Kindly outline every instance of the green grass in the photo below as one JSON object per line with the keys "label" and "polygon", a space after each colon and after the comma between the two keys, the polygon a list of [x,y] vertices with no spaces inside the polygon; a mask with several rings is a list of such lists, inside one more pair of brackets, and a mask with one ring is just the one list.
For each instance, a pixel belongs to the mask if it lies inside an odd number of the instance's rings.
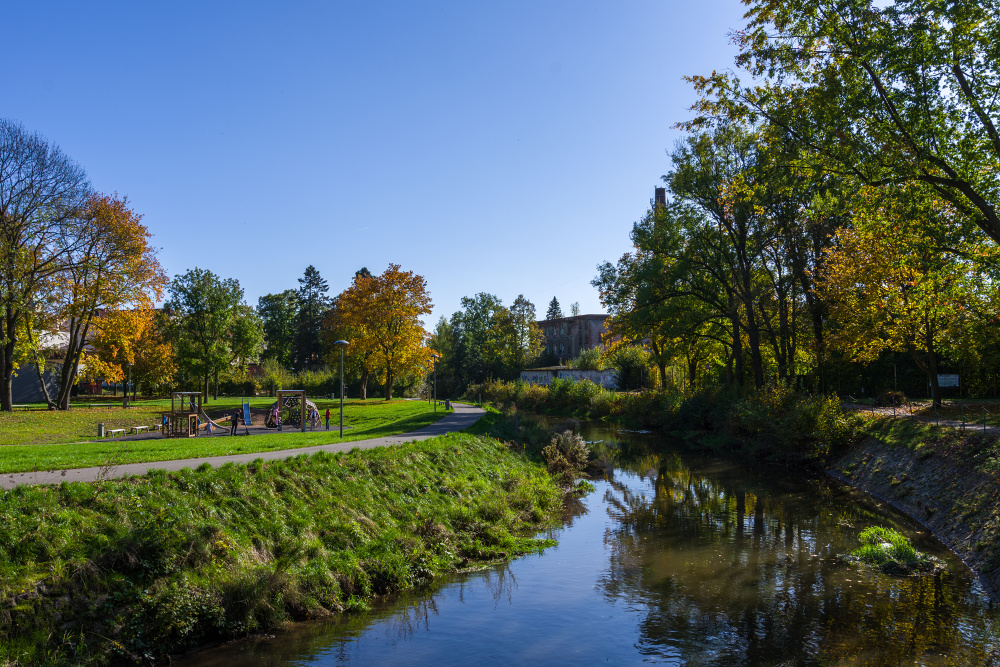
{"label": "green grass", "polygon": [[491,439],[460,433],[404,445],[332,455],[323,453],[278,461],[153,473],[121,480],[22,487],[0,494],[0,599],[6,601],[0,624],[0,664],[99,665],[117,661],[144,664],[210,642],[264,632],[289,619],[315,618],[344,610],[361,609],[377,596],[429,584],[440,574],[537,551],[553,542],[532,537],[560,517],[562,494],[544,468]]}
{"label": "green grass", "polygon": [[[163,401],[149,401],[128,410],[100,408],[64,411],[18,411],[0,414],[0,473],[62,469],[271,451],[388,436],[407,432],[432,424],[446,414],[440,406],[436,413],[425,401],[345,400],[344,425],[351,428],[341,441],[333,424],[339,413],[331,421],[331,431],[300,432],[287,430],[241,437],[155,438],[151,440],[78,442],[96,436],[96,424],[102,421],[108,429],[159,423]],[[218,400],[205,408],[210,416],[227,414],[241,405],[241,398]],[[317,406],[322,414],[327,407],[339,409],[339,402],[318,399]],[[273,399],[251,399],[251,407],[267,407],[273,403]]]}
{"label": "green grass", "polygon": [[858,536],[862,546],[850,553],[867,563],[881,567],[891,563],[908,566],[921,560],[920,555],[905,537],[893,529],[880,526],[874,526],[866,529]]}

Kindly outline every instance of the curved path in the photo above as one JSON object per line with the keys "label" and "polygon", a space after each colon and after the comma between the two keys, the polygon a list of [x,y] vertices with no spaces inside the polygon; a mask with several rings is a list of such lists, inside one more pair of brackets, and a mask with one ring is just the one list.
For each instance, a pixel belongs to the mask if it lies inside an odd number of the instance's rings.
{"label": "curved path", "polygon": [[111,479],[134,475],[141,475],[152,469],[175,471],[185,468],[195,468],[205,463],[216,467],[228,462],[248,463],[258,459],[268,460],[283,459],[288,457],[319,452],[346,452],[355,448],[368,449],[422,440],[462,430],[474,424],[485,412],[482,408],[456,403],[454,412],[431,425],[409,433],[357,441],[337,443],[255,453],[125,464],[112,467],[96,467],[61,470],[3,474],[0,478],[0,489],[8,489],[27,484],[56,484],[66,481],[79,481],[90,482],[102,479]]}

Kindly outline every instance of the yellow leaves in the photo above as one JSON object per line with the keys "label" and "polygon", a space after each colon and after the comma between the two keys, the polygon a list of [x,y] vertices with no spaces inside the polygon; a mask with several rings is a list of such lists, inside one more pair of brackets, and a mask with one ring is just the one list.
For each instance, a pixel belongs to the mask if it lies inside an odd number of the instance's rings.
{"label": "yellow leaves", "polygon": [[970,277],[979,269],[962,258],[964,252],[922,252],[924,247],[933,247],[941,218],[953,214],[922,193],[911,188],[893,190],[869,188],[861,193],[850,227],[838,232],[836,245],[825,254],[822,273],[816,279],[816,292],[828,304],[832,326],[831,345],[860,360],[872,358],[883,349],[926,349],[928,342],[953,338],[948,330],[956,328],[965,309],[963,302],[971,295],[966,288]]}
{"label": "yellow leaves", "polygon": [[375,369],[385,381],[390,382],[401,373],[427,367],[432,351],[425,345],[427,336],[419,317],[431,313],[431,303],[424,278],[412,272],[402,271],[400,265],[390,264],[386,271],[377,276],[358,275],[351,286],[337,297],[335,311],[326,325],[351,336],[350,344],[344,351],[346,356],[377,361]]}
{"label": "yellow leaves", "polygon": [[158,328],[155,311],[151,309],[108,311],[104,317],[96,321],[90,341],[95,353],[88,356],[85,376],[93,380],[121,381],[125,377],[128,366],[133,366],[133,378],[155,383],[168,381],[175,371],[172,350],[169,344],[164,341]]}

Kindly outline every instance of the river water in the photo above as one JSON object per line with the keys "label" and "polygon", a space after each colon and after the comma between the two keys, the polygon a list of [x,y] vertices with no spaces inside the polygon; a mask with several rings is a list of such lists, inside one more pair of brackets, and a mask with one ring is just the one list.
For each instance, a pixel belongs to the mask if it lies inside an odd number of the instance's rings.
{"label": "river water", "polygon": [[[495,568],[441,580],[432,589],[386,601],[370,612],[328,621],[297,624],[271,637],[224,646],[195,655],[180,663],[189,667],[248,665],[474,665],[655,664],[713,666],[793,666],[1000,665],[1000,615],[970,571],[931,536],[892,509],[825,478],[748,469],[729,461],[696,455],[659,438],[585,425],[583,435],[615,466],[593,492],[568,511],[564,526],[551,532],[558,546]],[[900,578],[847,563],[840,557],[857,546],[857,534],[869,525],[892,526],[912,539],[917,549],[945,559],[948,568],[934,575]]]}

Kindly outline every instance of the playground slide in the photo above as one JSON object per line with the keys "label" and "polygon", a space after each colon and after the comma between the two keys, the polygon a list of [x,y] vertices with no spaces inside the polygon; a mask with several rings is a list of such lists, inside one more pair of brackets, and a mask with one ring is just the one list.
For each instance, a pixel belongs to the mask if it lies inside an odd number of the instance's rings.
{"label": "playground slide", "polygon": [[203,409],[200,413],[200,417],[202,421],[200,428],[206,428],[209,421],[216,427],[222,429],[226,429],[230,428],[230,424],[222,425],[215,421],[209,418]]}

